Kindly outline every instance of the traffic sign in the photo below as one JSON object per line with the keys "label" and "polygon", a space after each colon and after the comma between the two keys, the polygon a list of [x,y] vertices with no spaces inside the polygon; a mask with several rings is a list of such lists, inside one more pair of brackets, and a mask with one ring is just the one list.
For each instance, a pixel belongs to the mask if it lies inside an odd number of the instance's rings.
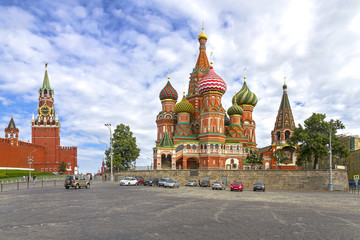
{"label": "traffic sign", "polygon": [[359,180],[359,175],[354,175],[354,180]]}

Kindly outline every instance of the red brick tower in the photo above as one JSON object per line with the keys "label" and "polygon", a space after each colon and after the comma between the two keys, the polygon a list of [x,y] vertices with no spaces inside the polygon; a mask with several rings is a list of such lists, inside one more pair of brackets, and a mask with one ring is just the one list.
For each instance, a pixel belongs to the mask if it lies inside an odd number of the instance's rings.
{"label": "red brick tower", "polygon": [[47,63],[45,66],[45,74],[42,87],[39,90],[39,103],[37,113],[37,117],[32,119],[32,143],[44,146],[45,148],[45,157],[50,164],[60,164],[60,123],[58,118],[55,114],[54,99],[54,91],[55,90],[51,89],[48,75],[47,70]]}
{"label": "red brick tower", "polygon": [[17,128],[13,119],[13,116],[11,116],[11,119],[7,128],[5,128],[5,138],[9,138],[12,145],[17,145],[18,141],[18,139],[19,129]]}

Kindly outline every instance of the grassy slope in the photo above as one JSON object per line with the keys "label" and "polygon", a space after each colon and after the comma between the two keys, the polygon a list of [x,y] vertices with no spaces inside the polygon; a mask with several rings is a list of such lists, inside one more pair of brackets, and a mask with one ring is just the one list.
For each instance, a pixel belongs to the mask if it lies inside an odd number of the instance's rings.
{"label": "grassy slope", "polygon": [[[29,171],[27,170],[9,170],[1,169],[0,172],[0,179],[2,179],[18,177],[28,176],[29,175]],[[49,175],[53,176],[54,174],[49,172],[45,172],[31,171],[31,175],[33,176],[34,175],[38,176]]]}

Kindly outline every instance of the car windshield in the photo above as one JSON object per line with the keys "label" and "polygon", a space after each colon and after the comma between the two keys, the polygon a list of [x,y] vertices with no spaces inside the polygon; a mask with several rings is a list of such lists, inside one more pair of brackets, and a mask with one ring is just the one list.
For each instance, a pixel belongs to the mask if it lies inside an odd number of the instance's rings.
{"label": "car windshield", "polygon": [[241,185],[243,183],[239,182],[233,182],[232,185]]}
{"label": "car windshield", "polygon": [[195,180],[190,180],[187,182],[195,182]]}
{"label": "car windshield", "polygon": [[223,184],[220,182],[214,182],[214,184]]}
{"label": "car windshield", "polygon": [[161,178],[160,181],[167,182],[171,179],[165,178]]}
{"label": "car windshield", "polygon": [[73,176],[67,176],[66,179],[68,180],[72,180],[73,178]]}
{"label": "car windshield", "polygon": [[153,178],[147,178],[146,181],[153,181],[155,179]]}
{"label": "car windshield", "polygon": [[176,181],[172,180],[169,180],[168,183],[174,183]]}
{"label": "car windshield", "polygon": [[122,180],[131,180],[133,178],[127,177]]}
{"label": "car windshield", "polygon": [[207,180],[203,180],[202,183],[206,183],[210,181]]}
{"label": "car windshield", "polygon": [[264,183],[262,182],[256,182],[255,185],[264,185]]}

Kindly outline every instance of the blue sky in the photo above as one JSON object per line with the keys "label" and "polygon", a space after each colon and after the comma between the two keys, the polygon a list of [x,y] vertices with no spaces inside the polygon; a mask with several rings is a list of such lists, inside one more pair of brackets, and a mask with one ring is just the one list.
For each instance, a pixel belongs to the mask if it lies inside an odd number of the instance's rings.
{"label": "blue sky", "polygon": [[38,91],[44,76],[44,65],[47,61],[51,87],[55,90],[55,106],[61,122],[61,146],[78,146],[78,163],[81,172],[96,172],[100,166],[105,146],[98,141],[109,142],[109,132],[103,123],[110,123],[115,126],[121,123],[129,125],[136,138],[142,153],[136,165],[149,165],[156,136],[156,116],[161,109],[159,93],[166,83],[169,68],[172,83],[180,96],[187,86],[190,72],[195,65],[199,46],[197,39],[204,21],[205,31],[208,37],[207,53],[213,52],[214,70],[226,81],[228,89],[223,98],[223,103],[228,109],[231,105],[231,97],[242,87],[243,69],[247,67],[247,84],[259,99],[253,115],[257,125],[256,131],[258,146],[263,147],[270,144],[270,134],[273,129],[282,94],[283,77],[287,79],[288,93],[296,124],[301,123],[313,113],[326,113],[328,118],[339,119],[348,127],[343,133],[360,134],[360,89],[359,85],[360,67],[360,1],[349,1],[193,1],[0,1],[0,126],[6,127],[12,114],[20,132],[20,139],[24,141],[31,140],[31,115],[37,111]]}

